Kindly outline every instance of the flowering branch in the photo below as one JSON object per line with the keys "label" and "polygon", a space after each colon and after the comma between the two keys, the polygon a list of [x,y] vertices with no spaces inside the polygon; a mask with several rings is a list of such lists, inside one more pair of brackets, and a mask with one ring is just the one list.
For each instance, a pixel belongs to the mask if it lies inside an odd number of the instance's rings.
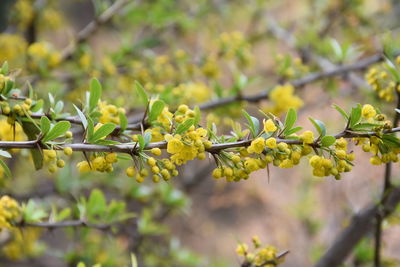
{"label": "flowering branch", "polygon": [[[137,152],[138,148],[137,144],[102,145],[82,143],[75,143],[71,144],[53,146],[55,150],[62,150],[67,147],[71,147],[73,151],[88,152],[117,152],[131,154]],[[5,149],[36,149],[40,148],[44,149],[46,148],[40,141],[35,140],[33,141],[0,141],[0,148]],[[205,151],[214,154],[222,150],[231,148],[246,147],[250,145],[253,140],[249,139],[250,140],[243,140],[234,142],[220,143],[213,144],[210,148],[206,148]],[[377,132],[362,132],[360,133],[347,130],[334,135],[335,139],[365,137],[377,136]],[[154,148],[166,149],[168,142],[162,141],[150,143],[143,149],[148,150]],[[276,138],[277,143],[284,143],[292,145],[299,145],[303,144],[303,141],[299,139],[292,139]],[[382,131],[384,134],[391,133],[400,132],[400,127]],[[320,141],[317,137],[313,143],[307,144],[312,147],[319,147]]]}

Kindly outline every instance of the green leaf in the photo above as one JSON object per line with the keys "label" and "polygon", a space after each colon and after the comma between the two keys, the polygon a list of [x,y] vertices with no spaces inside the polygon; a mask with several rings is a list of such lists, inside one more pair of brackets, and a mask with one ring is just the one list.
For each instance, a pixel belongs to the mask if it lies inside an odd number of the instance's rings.
{"label": "green leaf", "polygon": [[303,127],[299,126],[297,127],[295,127],[287,131],[285,131],[285,136],[289,136],[303,129]]}
{"label": "green leaf", "polygon": [[120,131],[122,132],[127,128],[128,122],[127,118],[125,114],[121,112],[120,114],[119,112],[120,126]]}
{"label": "green leaf", "polygon": [[58,220],[56,221],[61,221],[66,219],[66,218],[70,217],[71,213],[71,209],[70,208],[66,208],[64,209],[58,214],[56,218]]}
{"label": "green leaf", "polygon": [[350,121],[349,125],[351,129],[355,125],[360,122],[361,118],[361,116],[362,108],[360,104],[358,104],[357,107],[353,108],[352,109],[350,117]]}
{"label": "green leaf", "polygon": [[99,139],[101,140],[96,140],[98,141],[93,142],[94,144],[103,145],[116,145],[121,144],[120,142],[113,140],[109,140]]}
{"label": "green leaf", "polygon": [[382,124],[372,123],[359,123],[355,125],[351,128],[354,130],[364,129],[368,129],[369,130],[373,128],[374,127],[379,126]]}
{"label": "green leaf", "polygon": [[66,121],[61,121],[57,123],[56,123],[53,127],[45,136],[42,140],[44,142],[50,141],[62,136],[69,130],[71,126],[70,122]]}
{"label": "green leaf", "polygon": [[9,70],[9,66],[7,61],[5,61],[2,66],[1,69],[1,73],[5,75],[7,75]]}
{"label": "green leaf", "polygon": [[45,210],[41,207],[33,200],[29,200],[27,204],[23,205],[22,210],[23,217],[24,221],[29,222],[36,222],[40,221],[44,218],[48,216]]}
{"label": "green leaf", "polygon": [[98,215],[104,212],[106,208],[106,200],[103,193],[99,190],[98,189],[94,189],[91,193],[88,202],[87,207],[87,211],[89,215]]}
{"label": "green leaf", "polygon": [[161,113],[163,110],[165,105],[163,101],[161,100],[157,100],[152,103],[148,117],[148,120],[150,123],[157,119],[157,118]]}
{"label": "green leaf", "polygon": [[88,118],[87,123],[87,129],[86,136],[86,140],[91,140],[93,136],[94,132],[94,124],[92,119],[90,118]]}
{"label": "green leaf", "polygon": [[194,123],[194,119],[192,118],[190,119],[188,119],[182,123],[178,126],[175,132],[177,134],[181,134],[187,131]]}
{"label": "green leaf", "polygon": [[142,151],[144,149],[145,145],[145,141],[142,135],[138,135],[139,150]]}
{"label": "green leaf", "polygon": [[397,69],[395,65],[394,65],[392,61],[390,61],[387,57],[385,63],[386,64],[384,64],[387,70],[391,73],[392,77],[397,81],[395,82],[400,82],[400,74]]}
{"label": "green leaf", "polygon": [[137,81],[135,81],[135,87],[137,92],[139,96],[142,100],[145,105],[148,105],[149,100],[147,94],[144,89],[142,85]]}
{"label": "green leaf", "polygon": [[260,125],[259,120],[256,118],[251,116],[244,110],[243,109],[243,113],[246,118],[248,122],[248,126],[252,134],[253,138],[257,136],[259,131]]}
{"label": "green leaf", "polygon": [[286,135],[287,131],[291,130],[295,123],[297,119],[297,115],[296,111],[292,108],[290,108],[286,116],[284,126],[285,130],[284,132]]}
{"label": "green leaf", "polygon": [[64,102],[60,100],[59,102],[58,100],[54,108],[54,111],[56,114],[61,113],[62,110],[64,106]]}
{"label": "green leaf", "polygon": [[111,123],[107,123],[103,125],[100,128],[95,131],[94,130],[93,136],[89,139],[87,140],[90,142],[94,142],[102,138],[107,136],[113,132],[115,130],[116,126],[115,124]]}
{"label": "green leaf", "polygon": [[84,128],[85,130],[88,126],[88,123],[86,117],[83,113],[77,106],[73,104],[73,105],[76,110],[81,121]]}
{"label": "green leaf", "polygon": [[51,122],[50,121],[47,117],[48,116],[42,116],[40,122],[40,127],[43,134],[46,135],[49,131],[51,126]]}
{"label": "green leaf", "polygon": [[388,134],[384,134],[382,137],[382,140],[384,144],[390,147],[399,148],[400,146],[400,139],[393,135]]}
{"label": "green leaf", "polygon": [[322,121],[318,120],[316,120],[310,117],[309,119],[317,130],[320,136],[325,136],[326,134],[326,129],[325,125]]}
{"label": "green leaf", "polygon": [[145,147],[150,143],[152,136],[150,131],[146,131],[144,134],[144,143],[145,143],[144,147]]}
{"label": "green leaf", "polygon": [[[3,169],[4,173],[6,176],[6,177],[11,178],[12,176],[10,169],[8,167],[4,161],[0,159],[0,165]],[[5,152],[4,150],[3,152]]]}
{"label": "green leaf", "polygon": [[331,105],[347,120],[349,119],[349,116],[342,108],[335,104]]}
{"label": "green leaf", "polygon": [[8,158],[11,158],[12,157],[10,153],[6,151],[0,149],[0,156]]}
{"label": "green leaf", "polygon": [[37,112],[43,107],[44,101],[43,99],[40,99],[36,101],[31,108],[32,113],[33,112]]}
{"label": "green leaf", "polygon": [[322,137],[321,142],[321,146],[324,147],[328,147],[332,145],[336,142],[336,138],[333,136],[326,135]]}
{"label": "green leaf", "polygon": [[199,107],[197,106],[195,106],[193,110],[194,110],[195,115],[194,117],[194,121],[193,125],[197,126],[199,124],[201,117],[201,112]]}
{"label": "green leaf", "polygon": [[100,99],[102,91],[102,87],[100,83],[96,78],[92,78],[91,82],[90,83],[90,87],[89,106],[89,111],[92,112],[97,106],[98,102]]}

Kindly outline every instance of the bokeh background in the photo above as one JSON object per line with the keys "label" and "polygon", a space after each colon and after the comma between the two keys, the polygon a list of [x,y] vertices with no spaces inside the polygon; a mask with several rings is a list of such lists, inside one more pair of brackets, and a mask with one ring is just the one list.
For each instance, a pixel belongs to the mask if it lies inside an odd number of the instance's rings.
{"label": "bokeh background", "polygon": [[[216,83],[222,88],[222,95],[229,95],[235,81],[242,74],[252,81],[241,89],[243,94],[249,94],[272,88],[278,83],[289,82],[310,72],[324,70],[319,62],[307,57],[310,53],[334,64],[345,64],[381,51],[389,32],[396,36],[399,25],[400,2],[385,0],[297,0],[252,0],[248,1],[236,0],[175,0],[132,0],[79,46],[72,58],[49,70],[35,80],[34,86],[39,96],[46,96],[49,91],[68,102],[77,103],[87,89],[89,77],[100,76],[104,87],[104,99],[113,104],[126,107],[131,115],[142,111],[132,93],[133,80],[140,80],[150,92],[162,92],[165,88],[157,89],[157,84],[202,83],[196,87],[182,87],[178,93],[184,97],[171,101],[172,106],[184,101],[196,104],[215,98]],[[355,213],[379,198],[383,181],[384,166],[372,166],[369,162],[369,155],[353,145],[356,156],[354,169],[338,181],[331,177],[322,178],[314,177],[306,161],[291,169],[270,168],[269,176],[265,169],[253,173],[249,180],[233,183],[212,179],[211,174],[214,164],[212,159],[191,162],[181,170],[181,175],[170,182],[184,203],[154,225],[158,229],[166,227],[167,234],[148,238],[143,248],[166,244],[184,248],[185,252],[159,266],[219,266],[240,266],[242,259],[234,253],[238,242],[250,243],[252,236],[258,235],[263,242],[274,246],[280,251],[290,250],[282,266],[311,266],[324,252]],[[153,201],[157,211],[163,202],[149,192],[160,185],[147,181],[141,186],[125,177],[123,165],[111,174],[78,174],[75,163],[82,159],[77,156],[55,175],[51,175],[45,170],[32,174],[32,164],[21,157],[10,166],[15,176],[12,182],[7,182],[1,193],[10,193],[22,201],[32,197],[45,203],[56,203],[61,206],[79,196],[88,194],[93,187],[102,188],[107,198],[128,199],[128,208],[140,212],[140,206]],[[3,0],[0,4],[2,34],[19,34],[29,42],[44,41],[51,43],[55,51],[63,51],[80,30],[114,2],[105,0],[43,1]],[[295,91],[305,104],[298,108],[298,124],[307,129],[314,129],[308,117],[324,120],[330,135],[341,131],[346,123],[331,106],[337,104],[347,111],[357,103],[372,103],[392,117],[394,104],[383,102],[369,88],[364,79],[364,72],[355,73],[357,84],[346,76],[329,79],[308,85]],[[48,245],[38,256],[13,261],[4,258],[3,266],[71,266],[79,259],[86,258],[76,251],[90,250],[87,262],[101,261],[103,252],[117,258],[122,252],[125,262],[112,261],[103,266],[124,266],[132,238],[127,234],[137,223],[125,226],[128,230],[116,238],[111,234],[99,232],[85,233],[57,230],[41,232],[41,240]],[[272,110],[270,100],[254,104],[239,104],[204,113],[202,118],[216,122],[221,132],[229,133],[231,120],[243,122],[240,111],[244,107],[250,114],[262,118],[257,109]],[[391,262],[400,261],[400,230],[397,213],[385,221],[383,238],[385,258]],[[200,63],[203,73],[189,77],[182,74],[170,77],[165,73],[171,65],[160,63],[159,70],[154,66],[168,57],[172,67],[177,51],[185,51],[185,56],[195,65]],[[225,36],[238,31],[244,43],[240,54],[228,59],[215,57]],[[366,237],[347,261],[348,266],[369,266],[373,252],[372,238]],[[33,29],[28,25],[19,25],[28,9],[34,5],[47,7],[47,13],[38,19]],[[14,69],[24,69],[26,61],[16,56],[11,59],[6,52],[7,43],[0,38],[0,61],[7,59]],[[334,42],[351,47],[349,54],[340,59],[332,47]],[[102,246],[101,252],[95,245],[112,238],[119,249]],[[218,63],[217,75],[203,70],[216,59]],[[136,248],[138,258],[158,252]],[[397,163],[393,167],[393,182],[399,182],[399,169]],[[32,73],[22,71],[22,80],[29,80]],[[158,266],[150,260],[142,266]],[[91,235],[83,241],[79,236]],[[279,29],[286,33],[280,36]],[[229,38],[228,44],[235,42]]]}

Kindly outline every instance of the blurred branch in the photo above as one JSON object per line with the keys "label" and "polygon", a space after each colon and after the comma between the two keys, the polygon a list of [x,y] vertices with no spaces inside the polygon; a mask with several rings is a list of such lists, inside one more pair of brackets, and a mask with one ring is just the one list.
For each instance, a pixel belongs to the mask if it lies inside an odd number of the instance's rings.
{"label": "blurred branch", "polygon": [[78,33],[72,43],[63,50],[61,54],[61,61],[67,60],[71,58],[71,57],[75,51],[77,45],[83,42],[89,38],[101,25],[105,24],[110,21],[113,16],[126,4],[130,1],[128,0],[117,0],[105,11],[100,15],[88,24],[80,31]]}
{"label": "blurred branch", "polygon": [[[371,65],[375,63],[379,62],[384,59],[383,53],[376,53],[376,54],[366,58],[362,59],[357,62],[334,67],[329,70],[321,72],[310,73],[310,74],[302,78],[289,82],[293,87],[298,88],[319,80],[336,76],[345,75],[350,72],[359,71],[367,68]],[[254,102],[258,102],[264,99],[268,99],[268,89],[253,95],[242,96],[240,95],[223,98],[212,101],[199,105],[199,109],[205,110],[214,108],[235,102],[240,101]]]}
{"label": "blurred branch", "polygon": [[338,234],[336,239],[331,246],[314,267],[332,267],[341,265],[360,240],[370,232],[373,228],[377,214],[382,214],[384,218],[392,213],[400,202],[400,185],[389,190],[382,201],[376,204],[372,204],[353,216],[349,225],[339,234]]}
{"label": "blurred branch", "polygon": [[34,223],[22,222],[16,226],[23,227],[36,227],[54,229],[54,228],[75,227],[84,227],[93,228],[101,230],[107,230],[109,229],[114,225],[110,224],[101,224],[89,223],[85,221],[81,220],[69,220],[71,221],[50,222],[36,222]]}
{"label": "blurred branch", "polygon": [[[310,59],[317,63],[323,71],[328,72],[333,70],[338,67],[327,59],[326,59],[315,54],[309,49],[303,47],[298,47],[297,42],[294,36],[290,32],[279,26],[277,22],[274,20],[270,14],[266,16],[267,18],[267,26],[269,30],[276,38],[281,40],[285,42],[289,47],[296,49],[306,58]],[[346,78],[355,86],[358,88],[368,88],[369,86],[363,79],[352,73],[349,73]],[[382,54],[381,57],[378,61],[384,59]]]}

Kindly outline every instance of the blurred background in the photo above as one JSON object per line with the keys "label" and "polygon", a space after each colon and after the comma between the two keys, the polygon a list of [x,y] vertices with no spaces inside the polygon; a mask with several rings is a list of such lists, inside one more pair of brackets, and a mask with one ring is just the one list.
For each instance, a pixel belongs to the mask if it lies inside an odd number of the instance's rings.
{"label": "blurred background", "polygon": [[[2,0],[0,6],[0,62],[7,60],[11,68],[18,73],[21,89],[27,91],[26,81],[30,81],[38,97],[46,98],[49,92],[66,103],[64,108],[73,114],[72,102],[80,105],[91,77],[100,77],[104,88],[103,99],[109,104],[126,108],[130,122],[136,121],[143,110],[133,91],[134,80],[140,81],[149,93],[161,95],[172,108],[184,103],[192,106],[235,94],[238,90],[243,94],[250,94],[273,88],[277,84],[289,83],[312,72],[326,71],[333,66],[354,62],[382,50],[385,42],[395,44],[399,25],[400,3],[394,0],[297,0],[229,0],[148,0],[144,1],[78,0],[67,1],[45,0]],[[111,232],[88,229],[44,230],[33,234],[35,241],[30,249],[17,245],[0,256],[0,266],[75,266],[81,260],[90,266],[98,262],[105,266],[128,266],[131,251],[143,266],[240,266],[242,259],[234,252],[238,242],[250,243],[252,236],[258,235],[263,243],[275,246],[278,251],[290,251],[282,266],[311,266],[326,250],[343,227],[347,225],[352,215],[380,197],[385,167],[369,165],[369,155],[353,145],[356,156],[354,169],[337,180],[332,177],[314,177],[306,161],[291,169],[270,168],[269,175],[265,169],[253,173],[247,181],[232,183],[212,179],[211,173],[215,166],[212,159],[190,162],[180,170],[181,175],[168,182],[138,184],[126,177],[124,169],[129,163],[118,163],[113,173],[78,173],[75,164],[83,159],[82,155],[77,155],[55,174],[50,174],[47,169],[36,172],[23,150],[10,163],[14,178],[10,180],[3,179],[0,195],[8,194],[21,201],[32,199],[49,209],[53,206],[66,207],[95,188],[101,189],[108,200],[115,199],[126,201],[128,210],[138,213],[137,219],[124,223],[121,229]],[[259,109],[282,117],[289,107],[298,108],[298,124],[312,131],[311,117],[325,121],[329,134],[339,133],[346,123],[331,106],[337,104],[347,111],[357,103],[373,103],[389,116],[393,116],[394,103],[381,100],[370,88],[364,78],[365,71],[341,77],[330,78],[295,90],[288,98],[250,103],[237,103],[203,112],[203,124],[216,123],[220,133],[228,133],[235,121],[242,121],[241,109],[245,108],[252,115],[262,119]],[[398,266],[400,259],[400,210],[384,222],[383,255],[387,266]],[[369,266],[373,253],[372,238],[367,236],[347,260],[347,266]],[[53,60],[45,59],[31,47],[36,43],[45,44],[47,53],[53,53]],[[397,163],[393,168],[393,182],[399,182],[399,169]],[[90,22],[96,30],[90,31]]]}

